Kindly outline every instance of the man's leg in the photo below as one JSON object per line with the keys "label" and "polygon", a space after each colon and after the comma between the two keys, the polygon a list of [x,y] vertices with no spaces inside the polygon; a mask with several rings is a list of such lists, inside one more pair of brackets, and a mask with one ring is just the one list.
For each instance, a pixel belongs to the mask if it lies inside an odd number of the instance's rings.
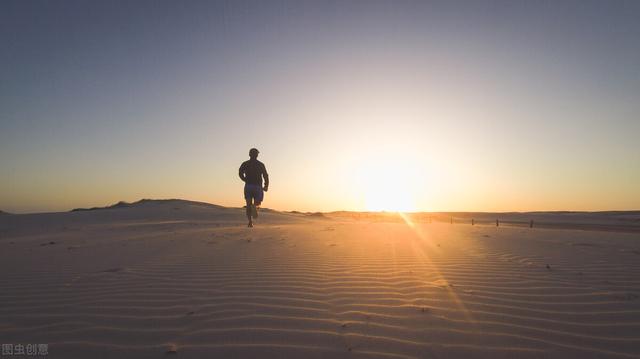
{"label": "man's leg", "polygon": [[261,204],[262,201],[264,197],[264,193],[262,188],[259,185],[255,194],[254,200],[255,206],[254,218],[257,218],[258,216],[258,208]]}
{"label": "man's leg", "polygon": [[251,227],[253,226],[252,221],[251,210],[252,204],[252,200],[251,198],[247,198],[246,201],[246,213],[248,220],[249,221],[248,226]]}
{"label": "man's leg", "polygon": [[246,214],[248,221],[248,227],[253,227],[252,219],[251,214],[252,201],[254,197],[252,193],[251,194],[251,189],[249,185],[245,183],[244,192],[244,196],[246,203]]}
{"label": "man's leg", "polygon": [[258,207],[260,207],[260,202],[256,199],[253,201],[255,202],[252,209],[253,211],[253,218],[258,218]]}

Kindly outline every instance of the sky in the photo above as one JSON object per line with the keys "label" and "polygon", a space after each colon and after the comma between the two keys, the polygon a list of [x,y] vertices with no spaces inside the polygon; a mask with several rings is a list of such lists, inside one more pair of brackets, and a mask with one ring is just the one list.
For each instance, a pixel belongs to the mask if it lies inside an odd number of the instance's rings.
{"label": "sky", "polygon": [[35,1],[7,0],[0,5],[0,210],[17,213],[59,211],[148,198],[181,198],[238,207],[244,204],[238,168],[252,146],[258,148],[272,180],[263,206],[281,210],[318,211],[347,210],[453,211],[640,210],[640,1]]}

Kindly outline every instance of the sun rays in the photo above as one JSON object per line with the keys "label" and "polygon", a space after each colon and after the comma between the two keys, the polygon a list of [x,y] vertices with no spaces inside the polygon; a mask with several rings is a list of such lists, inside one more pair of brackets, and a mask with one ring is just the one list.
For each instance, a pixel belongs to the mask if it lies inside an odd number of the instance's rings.
{"label": "sun rays", "polygon": [[[398,214],[419,240],[418,242],[412,241],[411,246],[414,253],[420,260],[433,270],[441,282],[437,286],[445,290],[453,302],[460,310],[463,314],[466,321],[471,323],[475,323],[472,313],[467,308],[455,291],[443,272],[439,268],[437,264],[431,258],[427,252],[441,253],[441,249],[436,245],[433,242],[426,231],[423,231],[424,227],[414,222],[408,214],[399,211]],[[433,286],[434,282],[430,280],[425,280],[425,284]]]}

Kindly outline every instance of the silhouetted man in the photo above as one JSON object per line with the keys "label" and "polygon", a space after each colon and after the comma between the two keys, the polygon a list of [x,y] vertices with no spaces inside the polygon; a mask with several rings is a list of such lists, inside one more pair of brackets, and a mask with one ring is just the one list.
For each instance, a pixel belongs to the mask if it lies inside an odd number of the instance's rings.
{"label": "silhouetted man", "polygon": [[[264,196],[264,191],[268,191],[269,182],[269,178],[264,164],[257,160],[259,151],[253,147],[249,152],[250,159],[242,163],[239,169],[239,177],[245,182],[244,191],[244,195],[246,202],[246,214],[249,222],[247,227],[253,227],[252,218],[257,218],[258,214],[257,209],[260,205]],[[264,188],[262,185],[262,180],[264,176]]]}

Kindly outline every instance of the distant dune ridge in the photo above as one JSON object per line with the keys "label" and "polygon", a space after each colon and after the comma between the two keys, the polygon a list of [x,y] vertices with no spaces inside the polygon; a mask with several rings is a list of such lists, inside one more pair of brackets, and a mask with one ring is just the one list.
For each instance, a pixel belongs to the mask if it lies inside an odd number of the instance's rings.
{"label": "distant dune ridge", "polygon": [[[246,228],[244,210],[182,200],[144,200],[105,207],[67,212],[0,216],[0,337],[5,344],[47,343],[50,358],[158,358],[167,355],[183,358],[221,357],[254,358],[638,358],[640,354],[640,233],[603,231],[491,225],[491,219],[499,214],[458,214],[453,225],[446,220],[455,214],[411,214],[403,218],[396,214],[342,212],[317,214],[268,211],[261,213],[254,228]],[[537,218],[579,224],[589,220],[635,223],[636,212],[610,214],[540,214]],[[516,220],[520,213],[502,217]],[[467,220],[473,218],[479,223],[472,226]]]}
{"label": "distant dune ridge", "polygon": [[[476,225],[494,224],[497,219],[503,225],[528,226],[532,220],[535,227],[598,230],[607,230],[627,232],[640,232],[640,210],[635,211],[546,211],[524,212],[423,212],[407,213],[406,216],[417,222],[426,222],[433,221],[448,222],[452,221],[457,224],[469,223],[473,218]],[[108,206],[87,208],[74,208],[70,212],[79,212],[128,208],[154,208],[169,207],[183,208],[192,207],[209,208],[221,210],[225,209],[234,210],[223,206],[202,202],[177,199],[142,199],[131,203],[123,201]],[[383,221],[404,221],[394,212],[354,212],[350,211],[316,212],[303,213],[298,211],[280,212],[269,209],[263,207],[262,212],[289,214],[303,214],[307,216],[322,218],[336,218],[373,219]],[[1,210],[0,214],[10,214]]]}
{"label": "distant dune ridge", "polygon": [[[548,211],[546,212],[429,212],[408,213],[404,216],[416,222],[446,222],[458,224],[470,224],[473,219],[475,225],[494,225],[498,219],[500,225],[517,226],[527,226],[531,225],[541,228],[574,229],[629,232],[640,232],[640,211],[605,211],[591,212],[569,211]],[[386,221],[404,221],[393,212],[355,212],[339,211],[330,213],[326,215],[337,217]]]}
{"label": "distant dune ridge", "polygon": [[175,205],[180,206],[193,205],[206,206],[214,208],[224,208],[224,207],[204,202],[191,201],[176,199],[143,199],[132,203],[121,201],[113,205],[103,207],[81,208],[76,208],[71,210],[72,212],[81,211],[85,211],[105,209],[124,208],[147,205]]}

